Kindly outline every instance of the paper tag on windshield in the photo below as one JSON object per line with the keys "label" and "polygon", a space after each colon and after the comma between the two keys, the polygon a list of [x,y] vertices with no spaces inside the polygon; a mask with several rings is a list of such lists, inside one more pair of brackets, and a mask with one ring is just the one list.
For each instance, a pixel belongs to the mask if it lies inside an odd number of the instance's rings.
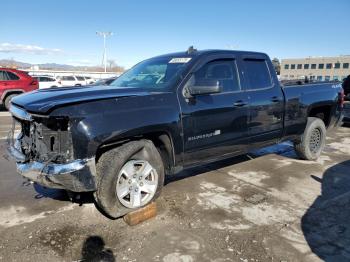
{"label": "paper tag on windshield", "polygon": [[168,62],[171,63],[186,63],[190,61],[192,59],[190,58],[173,58]]}

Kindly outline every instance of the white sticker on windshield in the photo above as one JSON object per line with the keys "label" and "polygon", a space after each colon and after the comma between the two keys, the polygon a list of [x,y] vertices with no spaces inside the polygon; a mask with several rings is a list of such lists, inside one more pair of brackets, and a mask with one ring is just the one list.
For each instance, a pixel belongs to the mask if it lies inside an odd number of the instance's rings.
{"label": "white sticker on windshield", "polygon": [[190,61],[192,59],[190,58],[173,58],[168,62],[171,63],[186,63]]}

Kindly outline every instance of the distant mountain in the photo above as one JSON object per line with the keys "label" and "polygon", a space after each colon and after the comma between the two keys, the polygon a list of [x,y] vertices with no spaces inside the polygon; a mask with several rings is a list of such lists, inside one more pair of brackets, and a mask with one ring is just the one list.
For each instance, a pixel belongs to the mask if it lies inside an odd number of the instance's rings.
{"label": "distant mountain", "polygon": [[0,67],[15,67],[26,68],[30,68],[32,65],[28,63],[21,62],[9,59],[4,59],[0,60]]}
{"label": "distant mountain", "polygon": [[[38,66],[40,70],[41,69],[52,70],[56,70],[81,71],[103,71],[103,68],[100,66],[76,66],[64,64],[50,63],[38,64],[34,64],[26,63],[10,59],[0,59],[0,67],[7,67],[14,68],[29,69],[33,66]],[[109,71],[121,72],[124,71],[124,68],[119,66],[113,66],[113,68],[110,68]]]}

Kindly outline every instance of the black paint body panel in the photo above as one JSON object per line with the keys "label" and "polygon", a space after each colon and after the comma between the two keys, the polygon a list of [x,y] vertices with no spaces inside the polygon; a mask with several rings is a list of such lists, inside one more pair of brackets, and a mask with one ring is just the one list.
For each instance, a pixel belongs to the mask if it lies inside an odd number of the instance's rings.
{"label": "black paint body panel", "polygon": [[[191,54],[177,52],[174,56],[192,57],[191,61],[172,89],[165,92],[147,92],[134,88],[116,88],[112,86],[104,86],[60,88],[49,90],[40,90],[13,98],[13,104],[23,108],[33,114],[49,117],[68,117],[74,152],[74,158],[79,159],[94,157],[98,149],[102,146],[133,137],[154,133],[165,133],[170,137],[174,154],[173,166],[191,166],[210,161],[244,153],[254,148],[272,144],[287,139],[297,139],[304,131],[309,111],[316,106],[328,105],[332,108],[331,117],[331,123],[333,127],[340,118],[341,112],[338,101],[341,87],[335,83],[313,84],[297,86],[281,87],[275,73],[271,62],[267,55],[261,53],[217,50],[195,52]],[[184,98],[183,89],[192,72],[208,61],[223,58],[234,59],[237,65],[241,88],[240,92],[221,93],[197,96],[190,99]],[[246,76],[242,60],[247,56],[254,58],[266,60],[270,71],[272,86],[266,89],[258,90],[249,90],[249,82]],[[235,107],[236,101],[244,101],[244,106]]]}

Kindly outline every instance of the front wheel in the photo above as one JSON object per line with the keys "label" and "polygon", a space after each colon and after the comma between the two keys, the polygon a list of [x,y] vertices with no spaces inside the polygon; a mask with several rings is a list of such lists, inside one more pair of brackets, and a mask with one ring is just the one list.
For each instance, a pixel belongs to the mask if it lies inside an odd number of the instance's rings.
{"label": "front wheel", "polygon": [[9,111],[10,103],[11,99],[15,97],[16,95],[17,97],[17,94],[13,94],[8,96],[7,96],[4,101],[4,105],[7,111],[8,109]]}
{"label": "front wheel", "polygon": [[164,169],[161,157],[157,149],[151,141],[147,140],[140,140],[130,142],[122,145],[103,154],[97,162],[97,190],[94,194],[95,200],[99,208],[110,217],[115,218],[122,216],[127,213],[146,205],[158,197],[162,188],[164,181]]}
{"label": "front wheel", "polygon": [[308,120],[307,125],[303,134],[300,141],[294,143],[294,147],[297,154],[301,159],[308,160],[317,160],[319,157],[325,146],[326,140],[326,128],[324,123],[321,119],[313,117],[309,117]]}

